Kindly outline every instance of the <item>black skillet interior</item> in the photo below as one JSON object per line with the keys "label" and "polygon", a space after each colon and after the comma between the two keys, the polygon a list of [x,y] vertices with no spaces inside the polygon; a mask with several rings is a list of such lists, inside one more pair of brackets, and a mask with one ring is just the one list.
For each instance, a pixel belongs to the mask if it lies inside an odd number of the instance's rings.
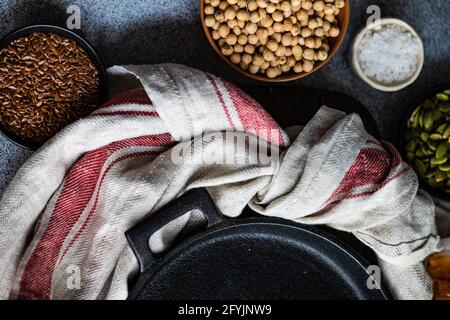
{"label": "black skillet interior", "polygon": [[[225,219],[218,214],[207,192],[203,188],[188,192],[167,207],[156,213],[148,220],[127,232],[127,238],[140,263],[142,273],[130,294],[129,299],[144,300],[248,300],[284,299],[291,300],[381,300],[390,298],[383,286],[381,290],[370,288],[367,283],[372,281],[367,270],[369,264],[352,249],[330,234],[317,228],[273,218]],[[148,248],[148,240],[153,233],[168,222],[193,209],[201,210],[208,219],[208,228],[194,236],[183,239],[168,252],[159,257],[154,257]]]}

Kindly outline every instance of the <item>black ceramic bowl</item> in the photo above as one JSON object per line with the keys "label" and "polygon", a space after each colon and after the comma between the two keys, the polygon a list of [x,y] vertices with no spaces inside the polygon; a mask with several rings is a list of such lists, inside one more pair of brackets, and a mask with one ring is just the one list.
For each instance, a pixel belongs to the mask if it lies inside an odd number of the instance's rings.
{"label": "black ceramic bowl", "polygon": [[[413,102],[408,108],[403,116],[401,126],[400,124],[399,143],[398,141],[399,150],[403,158],[406,159],[406,154],[405,150],[406,142],[405,133],[407,129],[407,122],[416,108],[421,104],[427,99],[434,97],[436,94],[444,91],[450,89],[450,82],[449,84],[445,84],[434,87],[426,91],[418,97],[411,102]],[[420,188],[424,190],[434,197],[436,200],[445,202],[450,203],[450,195],[438,189],[433,189],[426,183],[420,179]]]}
{"label": "black ceramic bowl", "polygon": [[[90,59],[97,69],[99,74],[100,85],[99,92],[99,105],[103,104],[109,97],[109,87],[106,69],[99,55],[93,47],[84,39],[79,35],[72,31],[61,27],[50,25],[33,25],[24,27],[14,31],[3,38],[0,42],[0,49],[8,47],[12,41],[29,35],[35,32],[50,33],[56,34],[68,39],[72,40],[78,44],[82,48],[83,48]],[[11,141],[22,147],[31,150],[35,150],[41,146],[21,139],[8,131],[0,125],[0,132]]]}

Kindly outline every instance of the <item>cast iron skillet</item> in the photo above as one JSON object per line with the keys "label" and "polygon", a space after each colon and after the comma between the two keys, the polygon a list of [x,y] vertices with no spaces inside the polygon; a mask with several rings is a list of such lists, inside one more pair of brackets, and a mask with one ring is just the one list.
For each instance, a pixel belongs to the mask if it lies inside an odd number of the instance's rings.
{"label": "cast iron skillet", "polygon": [[[318,229],[278,219],[269,218],[227,219],[218,213],[207,191],[202,188],[188,192],[143,223],[128,231],[126,235],[131,247],[139,261],[141,273],[128,299],[136,300],[223,300],[249,299],[256,300],[277,299],[300,300],[356,299],[367,300],[381,300],[388,299],[389,295],[385,288],[369,290],[367,282],[372,280],[367,272],[368,264],[356,253],[342,242],[325,232]],[[168,252],[158,257],[153,256],[149,247],[149,239],[157,231],[170,222],[192,210],[200,210],[207,219],[206,229],[193,236],[186,238]]]}

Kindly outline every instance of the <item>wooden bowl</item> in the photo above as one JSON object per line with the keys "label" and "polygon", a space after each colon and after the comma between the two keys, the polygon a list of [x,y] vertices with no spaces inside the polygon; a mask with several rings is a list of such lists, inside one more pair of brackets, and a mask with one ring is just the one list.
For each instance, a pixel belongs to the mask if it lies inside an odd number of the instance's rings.
{"label": "wooden bowl", "polygon": [[258,74],[253,74],[242,69],[237,65],[231,62],[228,57],[223,55],[216,41],[212,37],[210,30],[205,24],[205,0],[200,0],[200,15],[203,29],[210,44],[219,56],[234,69],[243,75],[256,80],[274,83],[279,83],[292,81],[300,79],[310,75],[326,64],[334,55],[337,51],[343,40],[347,31],[350,18],[350,0],[346,0],[346,6],[340,10],[340,14],[337,16],[341,32],[337,38],[329,38],[330,51],[327,60],[316,63],[313,70],[311,72],[295,73],[292,70],[292,73],[283,74],[275,78],[271,78]]}

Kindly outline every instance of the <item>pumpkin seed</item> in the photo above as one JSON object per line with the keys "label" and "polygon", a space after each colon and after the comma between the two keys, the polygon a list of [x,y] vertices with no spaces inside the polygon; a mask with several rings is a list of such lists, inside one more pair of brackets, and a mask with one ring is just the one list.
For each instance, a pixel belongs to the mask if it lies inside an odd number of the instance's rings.
{"label": "pumpkin seed", "polygon": [[443,139],[443,135],[436,133],[430,135],[430,139],[434,141],[438,141]]}
{"label": "pumpkin seed", "polygon": [[448,149],[448,144],[447,142],[443,142],[441,143],[440,143],[436,151],[436,158],[441,159],[439,158],[443,158],[447,153]]}
{"label": "pumpkin seed", "polygon": [[440,165],[439,168],[441,171],[446,172],[450,172],[450,163],[445,163],[447,164]]}
{"label": "pumpkin seed", "polygon": [[436,98],[440,101],[446,102],[449,101],[449,96],[447,94],[443,93],[438,93],[436,96]]}
{"label": "pumpkin seed", "polygon": [[442,134],[443,134],[447,126],[447,123],[444,123],[439,126],[438,127],[436,130],[437,133]]}
{"label": "pumpkin seed", "polygon": [[437,158],[432,158],[430,161],[430,163],[438,166],[446,163],[448,160],[447,156],[443,156],[445,157]]}
{"label": "pumpkin seed", "polygon": [[415,165],[416,171],[419,176],[420,177],[424,177],[424,176],[426,173],[427,169],[425,165],[420,159],[416,159],[415,161]]}
{"label": "pumpkin seed", "polygon": [[416,142],[413,140],[409,140],[406,146],[406,150],[409,152],[414,152],[416,149]]}

